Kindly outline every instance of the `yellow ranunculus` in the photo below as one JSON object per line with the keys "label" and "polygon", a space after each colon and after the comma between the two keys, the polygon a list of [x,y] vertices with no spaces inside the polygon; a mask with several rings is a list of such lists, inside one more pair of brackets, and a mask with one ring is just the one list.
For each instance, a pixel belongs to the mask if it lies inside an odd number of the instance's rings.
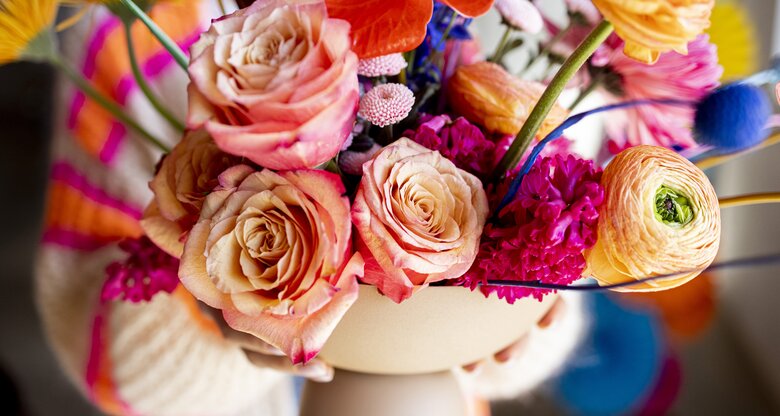
{"label": "yellow ranunculus", "polygon": [[633,59],[650,64],[655,62],[661,53],[673,50],[687,55],[687,44],[710,26],[710,14],[714,5],[714,0],[593,0],[593,2],[607,20],[613,24],[616,32],[625,42],[625,54]]}

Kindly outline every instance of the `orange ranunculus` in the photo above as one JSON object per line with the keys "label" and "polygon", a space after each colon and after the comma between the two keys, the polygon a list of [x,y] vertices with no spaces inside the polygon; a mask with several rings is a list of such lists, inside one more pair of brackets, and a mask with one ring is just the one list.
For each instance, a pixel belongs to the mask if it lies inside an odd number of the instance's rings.
{"label": "orange ranunculus", "polygon": [[625,41],[624,51],[626,55],[641,62],[650,64],[655,62],[661,53],[673,50],[687,55],[687,44],[692,41],[710,25],[710,14],[714,6],[715,0],[593,0],[594,4],[608,21],[614,25],[616,33]]}
{"label": "orange ranunculus", "polygon": [[[432,16],[433,0],[398,0],[389,2],[382,0],[326,0],[329,16],[346,20],[351,24],[354,43],[353,49],[360,58],[367,58],[412,50],[421,44],[426,34],[426,26]],[[483,14],[490,9],[494,0],[443,0],[442,2],[464,16],[475,17]]]}
{"label": "orange ranunculus", "polygon": [[[499,65],[488,62],[479,62],[475,64],[459,67],[449,82],[448,88],[450,103],[454,110],[461,115],[491,131],[513,136],[517,134],[545,89],[543,85],[537,82],[522,80],[511,75]],[[568,113],[564,108],[556,104],[545,120],[538,134],[543,137],[564,121]]]}
{"label": "orange ranunculus", "polygon": [[585,253],[587,264],[586,274],[593,276],[600,284],[609,285],[653,276],[681,273],[670,279],[645,282],[639,285],[616,289],[620,291],[656,291],[677,287],[693,279],[712,263],[718,251],[721,225],[718,198],[706,175],[688,160],[671,150],[658,146],[641,145],[627,149],[618,154],[604,170],[601,181],[606,197],[600,211],[597,243]]}

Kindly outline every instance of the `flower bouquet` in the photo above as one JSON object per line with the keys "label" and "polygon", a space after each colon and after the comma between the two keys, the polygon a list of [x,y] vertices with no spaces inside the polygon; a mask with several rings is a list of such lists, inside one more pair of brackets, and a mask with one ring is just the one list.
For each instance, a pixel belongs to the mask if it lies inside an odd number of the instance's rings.
{"label": "flower bouquet", "polygon": [[[712,265],[720,242],[720,208],[742,204],[779,201],[776,193],[719,199],[702,169],[775,142],[766,135],[771,106],[759,83],[775,82],[776,70],[722,87],[715,49],[705,34],[714,0],[670,1],[567,0],[565,26],[558,25],[527,0],[417,0],[400,3],[334,0],[258,0],[214,20],[186,53],[147,14],[156,1],[77,1],[73,3],[102,3],[127,26],[140,20],[188,75],[186,120],[180,120],[148,87],[142,70],[134,71],[137,84],[177,135],[159,138],[76,72],[59,54],[53,23],[59,3],[54,0],[0,0],[0,61],[29,60],[55,64],[87,96],[163,155],[148,181],[153,195],[140,222],[145,236],[122,243],[128,259],[110,265],[102,300],[149,301],[157,292],[171,292],[181,283],[194,297],[219,313],[231,328],[252,335],[282,352],[293,364],[305,364],[318,356],[342,369],[384,374],[434,372],[469,363],[509,345],[543,315],[560,290],[656,291],[680,286]],[[577,139],[565,130],[598,113],[609,113],[600,155],[587,159],[574,150]],[[471,20],[494,8],[499,12],[505,33],[486,60],[470,30]],[[516,51],[533,43],[531,57],[516,76],[507,69]],[[607,99],[605,106],[574,112],[594,90]],[[580,94],[566,107],[558,100],[565,87]],[[129,43],[130,63],[137,66]]]}

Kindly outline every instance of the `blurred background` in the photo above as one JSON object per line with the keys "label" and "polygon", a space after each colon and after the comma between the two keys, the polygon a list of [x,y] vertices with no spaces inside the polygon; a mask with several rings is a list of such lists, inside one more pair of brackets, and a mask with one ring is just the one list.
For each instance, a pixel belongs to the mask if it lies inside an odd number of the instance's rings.
{"label": "blurred background", "polygon": [[[587,299],[595,323],[578,351],[561,373],[528,397],[494,404],[494,414],[592,414],[759,415],[780,414],[780,361],[776,358],[780,341],[779,267],[763,267],[723,272],[703,276],[677,290],[657,295],[593,295]],[[0,413],[12,415],[99,415],[67,381],[46,344],[34,306],[32,271],[42,222],[54,101],[55,80],[53,71],[43,65],[15,64],[0,67],[0,129],[5,146],[0,154],[0,187],[5,195],[0,210],[5,226],[0,245]],[[771,0],[718,1],[723,8],[710,33],[722,49],[721,64],[737,72],[746,67],[763,68],[772,54],[780,51],[780,8]],[[775,205],[726,210],[723,215],[722,259],[757,255],[780,251],[780,209]],[[772,148],[743,157],[709,173],[720,196],[757,192],[777,191],[780,183],[780,148]],[[487,22],[477,33],[488,42],[495,35]],[[734,11],[744,11],[744,22],[738,23]],[[736,30],[749,32],[750,37],[731,36]]]}

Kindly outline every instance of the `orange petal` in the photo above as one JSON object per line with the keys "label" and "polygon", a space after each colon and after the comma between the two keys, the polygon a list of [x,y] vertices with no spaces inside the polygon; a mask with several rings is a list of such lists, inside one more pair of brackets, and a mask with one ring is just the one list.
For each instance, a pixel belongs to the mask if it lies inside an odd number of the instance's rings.
{"label": "orange petal", "polygon": [[440,0],[440,1],[458,12],[458,13],[467,17],[477,17],[487,12],[493,4],[494,0]]}
{"label": "orange petal", "polygon": [[[378,0],[357,1],[353,0],[326,0],[329,17],[342,19],[348,21],[352,26],[353,49],[360,58],[367,58],[412,50],[421,44],[426,34],[426,26],[432,15],[433,7],[433,0],[398,0],[394,1]],[[455,1],[458,5],[470,11],[477,8],[470,5],[471,1]],[[478,1],[480,8],[485,1]]]}

